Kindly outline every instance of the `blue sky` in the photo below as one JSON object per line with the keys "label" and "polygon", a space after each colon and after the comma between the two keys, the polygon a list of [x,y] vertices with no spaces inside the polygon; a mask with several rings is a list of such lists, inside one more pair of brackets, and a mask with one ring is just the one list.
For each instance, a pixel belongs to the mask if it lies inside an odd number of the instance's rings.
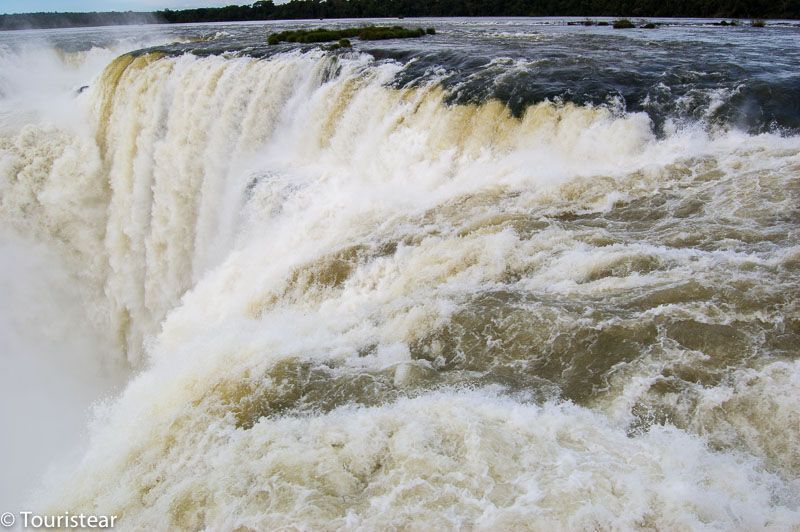
{"label": "blue sky", "polygon": [[256,0],[0,0],[0,13],[9,13],[51,11],[151,11],[166,8],[177,9],[191,7],[223,6],[233,4],[251,4]]}

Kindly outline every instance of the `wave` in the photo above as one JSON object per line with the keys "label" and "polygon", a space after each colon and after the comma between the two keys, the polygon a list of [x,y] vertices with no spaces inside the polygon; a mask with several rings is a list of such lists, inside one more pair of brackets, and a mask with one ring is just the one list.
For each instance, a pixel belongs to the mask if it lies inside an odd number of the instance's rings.
{"label": "wave", "polygon": [[[480,390],[428,394],[373,408],[341,408],[317,417],[266,417],[248,431],[236,427],[232,419],[216,412],[210,397],[192,409],[173,404],[183,414],[150,427],[146,436],[126,422],[113,424],[115,436],[104,441],[89,458],[105,466],[75,480],[65,507],[119,512],[134,527],[159,527],[165,522],[182,529],[247,527],[257,529],[279,527],[291,522],[311,529],[376,528],[406,525],[443,528],[554,528],[558,529],[631,528],[751,529],[768,527],[789,528],[798,522],[797,502],[777,476],[763,471],[755,461],[738,455],[713,453],[697,438],[667,425],[631,438],[600,415],[570,404],[527,405]],[[135,388],[143,394],[153,382],[140,381]],[[132,456],[125,440],[133,437],[137,450]]]}

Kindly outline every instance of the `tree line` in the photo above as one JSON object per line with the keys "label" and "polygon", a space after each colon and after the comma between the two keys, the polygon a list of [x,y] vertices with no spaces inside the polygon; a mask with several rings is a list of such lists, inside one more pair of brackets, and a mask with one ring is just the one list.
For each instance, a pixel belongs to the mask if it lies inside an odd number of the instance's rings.
{"label": "tree line", "polygon": [[164,19],[154,13],[130,12],[110,12],[62,13],[47,13],[13,14],[0,15],[0,30],[47,29],[70,27],[83,27],[113,25],[122,25],[164,23]]}
{"label": "tree line", "polygon": [[260,20],[407,17],[536,16],[566,16],[589,17],[597,16],[735,18],[800,18],[800,0],[294,0],[277,6],[272,0],[262,0],[250,5],[230,5],[225,7],[176,10],[167,9],[151,13],[39,13],[19,15],[0,15],[0,30],[129,24],[251,21]]}
{"label": "tree line", "polygon": [[269,0],[247,5],[181,10],[177,11],[167,10],[157,12],[167,23],[251,20],[342,18],[421,17],[525,16],[595,16],[737,18],[800,18],[800,0],[293,0],[286,4],[276,5]]}

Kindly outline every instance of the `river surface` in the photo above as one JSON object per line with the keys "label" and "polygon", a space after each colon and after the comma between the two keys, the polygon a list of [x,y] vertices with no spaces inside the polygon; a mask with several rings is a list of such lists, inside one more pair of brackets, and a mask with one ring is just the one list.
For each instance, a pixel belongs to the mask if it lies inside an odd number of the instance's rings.
{"label": "river surface", "polygon": [[652,30],[570,25],[579,19],[405,19],[372,22],[437,29],[420,39],[362,42],[331,52],[317,45],[265,44],[269,32],[309,26],[343,27],[364,21],[320,21],[73,29],[0,33],[0,337],[2,370],[2,509],[117,515],[122,530],[429,529],[472,530],[791,530],[800,527],[800,59],[800,23],[770,20],[766,28],[714,26],[709,20],[663,20]]}

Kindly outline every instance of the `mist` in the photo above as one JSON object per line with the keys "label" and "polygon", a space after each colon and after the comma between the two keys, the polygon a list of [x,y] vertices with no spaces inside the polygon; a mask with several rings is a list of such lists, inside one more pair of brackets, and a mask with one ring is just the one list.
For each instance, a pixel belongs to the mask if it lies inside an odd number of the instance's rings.
{"label": "mist", "polygon": [[0,485],[0,507],[25,509],[23,506],[48,470],[55,475],[61,465],[79,453],[85,434],[91,406],[98,399],[108,396],[123,379],[125,371],[111,363],[114,347],[109,338],[89,324],[77,284],[57,254],[42,244],[33,242],[6,229],[0,229],[0,291],[3,295],[0,305],[0,373],[3,377],[4,401],[0,402],[0,422],[4,436],[0,441],[0,469],[3,473],[3,481]]}

